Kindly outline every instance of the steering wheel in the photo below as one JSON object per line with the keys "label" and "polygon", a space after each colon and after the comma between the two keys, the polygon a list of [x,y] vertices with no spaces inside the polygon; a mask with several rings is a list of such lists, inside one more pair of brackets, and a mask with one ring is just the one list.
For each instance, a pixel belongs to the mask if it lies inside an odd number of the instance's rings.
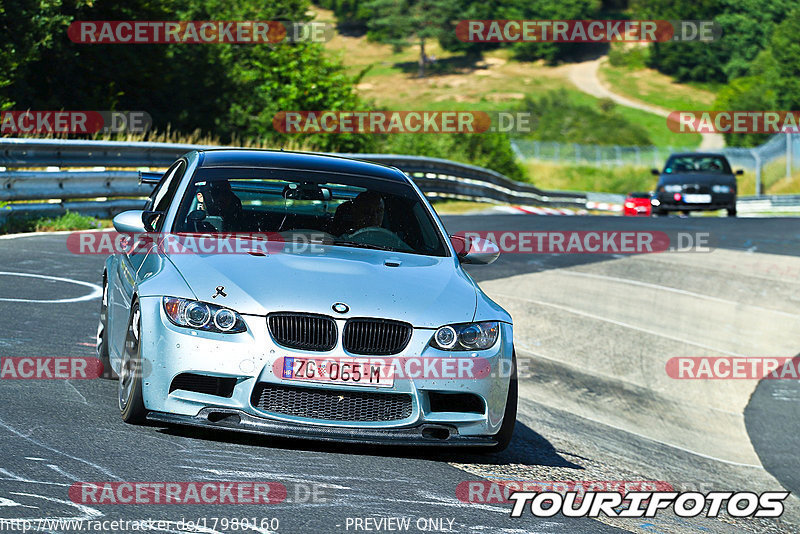
{"label": "steering wheel", "polygon": [[[374,226],[360,229],[348,235],[352,241],[360,237],[359,241],[366,244],[373,243],[377,245],[385,245],[410,251],[414,250],[393,232],[383,227]],[[377,239],[370,239],[370,236],[373,236]]]}
{"label": "steering wheel", "polygon": [[186,215],[186,223],[192,225],[195,233],[207,233],[216,231],[215,227],[205,220],[207,216],[206,212],[202,210],[195,210]]}

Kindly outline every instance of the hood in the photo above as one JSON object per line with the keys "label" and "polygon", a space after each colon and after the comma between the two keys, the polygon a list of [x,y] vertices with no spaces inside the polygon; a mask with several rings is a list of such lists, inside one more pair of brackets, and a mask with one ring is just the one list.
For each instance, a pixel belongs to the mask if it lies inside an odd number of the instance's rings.
{"label": "hood", "polygon": [[[317,313],[339,318],[374,317],[406,321],[416,327],[438,327],[445,324],[472,321],[476,310],[477,292],[466,274],[455,265],[452,257],[434,257],[351,248],[325,246],[317,253],[274,253],[259,257],[248,254],[170,254],[169,258],[187,282],[197,299],[225,306],[244,314],[263,315],[278,311]],[[344,314],[334,313],[331,306],[339,301],[348,305],[351,310]],[[218,286],[224,286],[225,297],[212,298]],[[400,263],[396,266],[384,265],[387,259]]]}
{"label": "hood", "polygon": [[731,174],[695,173],[672,173],[668,174],[661,174],[659,180],[659,185],[670,184],[689,184],[712,185],[716,184],[725,185],[736,185],[736,180],[735,175]]}

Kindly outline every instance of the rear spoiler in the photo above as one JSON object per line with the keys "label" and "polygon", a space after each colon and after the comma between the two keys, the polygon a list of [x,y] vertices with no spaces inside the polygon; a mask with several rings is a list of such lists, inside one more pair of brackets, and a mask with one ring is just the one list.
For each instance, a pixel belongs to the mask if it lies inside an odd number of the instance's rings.
{"label": "rear spoiler", "polygon": [[139,184],[158,184],[163,176],[163,173],[153,172],[139,171]]}

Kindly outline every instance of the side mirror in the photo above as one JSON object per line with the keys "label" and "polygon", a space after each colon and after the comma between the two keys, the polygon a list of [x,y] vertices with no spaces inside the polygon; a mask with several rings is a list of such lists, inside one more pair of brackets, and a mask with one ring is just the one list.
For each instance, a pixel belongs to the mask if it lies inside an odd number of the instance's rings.
{"label": "side mirror", "polygon": [[486,239],[478,237],[469,237],[454,235],[449,237],[459,259],[462,264],[491,264],[499,257],[500,251],[496,244]]}
{"label": "side mirror", "polygon": [[129,210],[116,215],[113,219],[113,225],[116,231],[120,233],[132,234],[145,232],[145,226],[143,220],[144,212],[141,210]]}
{"label": "side mirror", "polygon": [[739,169],[735,171],[735,174],[738,175],[743,175],[744,173],[745,172],[741,169]]}
{"label": "side mirror", "polygon": [[659,170],[654,168],[652,169],[651,170],[651,174],[656,175],[654,176],[659,176],[661,174]]}

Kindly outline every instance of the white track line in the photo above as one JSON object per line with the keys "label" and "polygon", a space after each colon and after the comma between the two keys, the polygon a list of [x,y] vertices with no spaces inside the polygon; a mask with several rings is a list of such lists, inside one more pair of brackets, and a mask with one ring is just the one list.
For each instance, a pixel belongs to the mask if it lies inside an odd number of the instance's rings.
{"label": "white track line", "polygon": [[791,317],[800,317],[800,314],[765,308],[759,306],[702,294],[680,289],[629,279],[578,271],[563,270],[555,274],[561,274],[606,280],[665,291],[721,303],[732,305],[743,305],[763,311]]}
{"label": "white track line", "polygon": [[[549,408],[567,412],[576,417],[586,420],[623,432],[639,437],[646,440],[666,446],[707,459],[735,466],[764,469],[762,465],[751,464],[733,461],[720,458],[696,451],[651,437],[643,434],[602,421],[590,418],[583,415],[579,415],[559,408],[549,407]],[[525,399],[527,402],[531,402],[537,404],[542,404],[537,401]]]}
{"label": "white track line", "polygon": [[494,295],[505,298],[526,302],[557,309],[570,313],[613,324],[634,330],[695,346],[700,348],[738,357],[747,357],[747,355],[739,353],[724,350],[704,344],[691,341],[659,332],[611,319],[573,308],[528,298],[498,293],[492,293]]}
{"label": "white track line", "polygon": [[69,303],[93,300],[102,297],[102,288],[96,284],[72,279],[45,275],[26,273],[0,271],[0,275],[24,277],[44,279],[52,280],[84,286],[92,289],[92,293],[79,297],[61,299],[43,300],[8,298],[0,297],[0,301],[11,302],[36,303]]}

